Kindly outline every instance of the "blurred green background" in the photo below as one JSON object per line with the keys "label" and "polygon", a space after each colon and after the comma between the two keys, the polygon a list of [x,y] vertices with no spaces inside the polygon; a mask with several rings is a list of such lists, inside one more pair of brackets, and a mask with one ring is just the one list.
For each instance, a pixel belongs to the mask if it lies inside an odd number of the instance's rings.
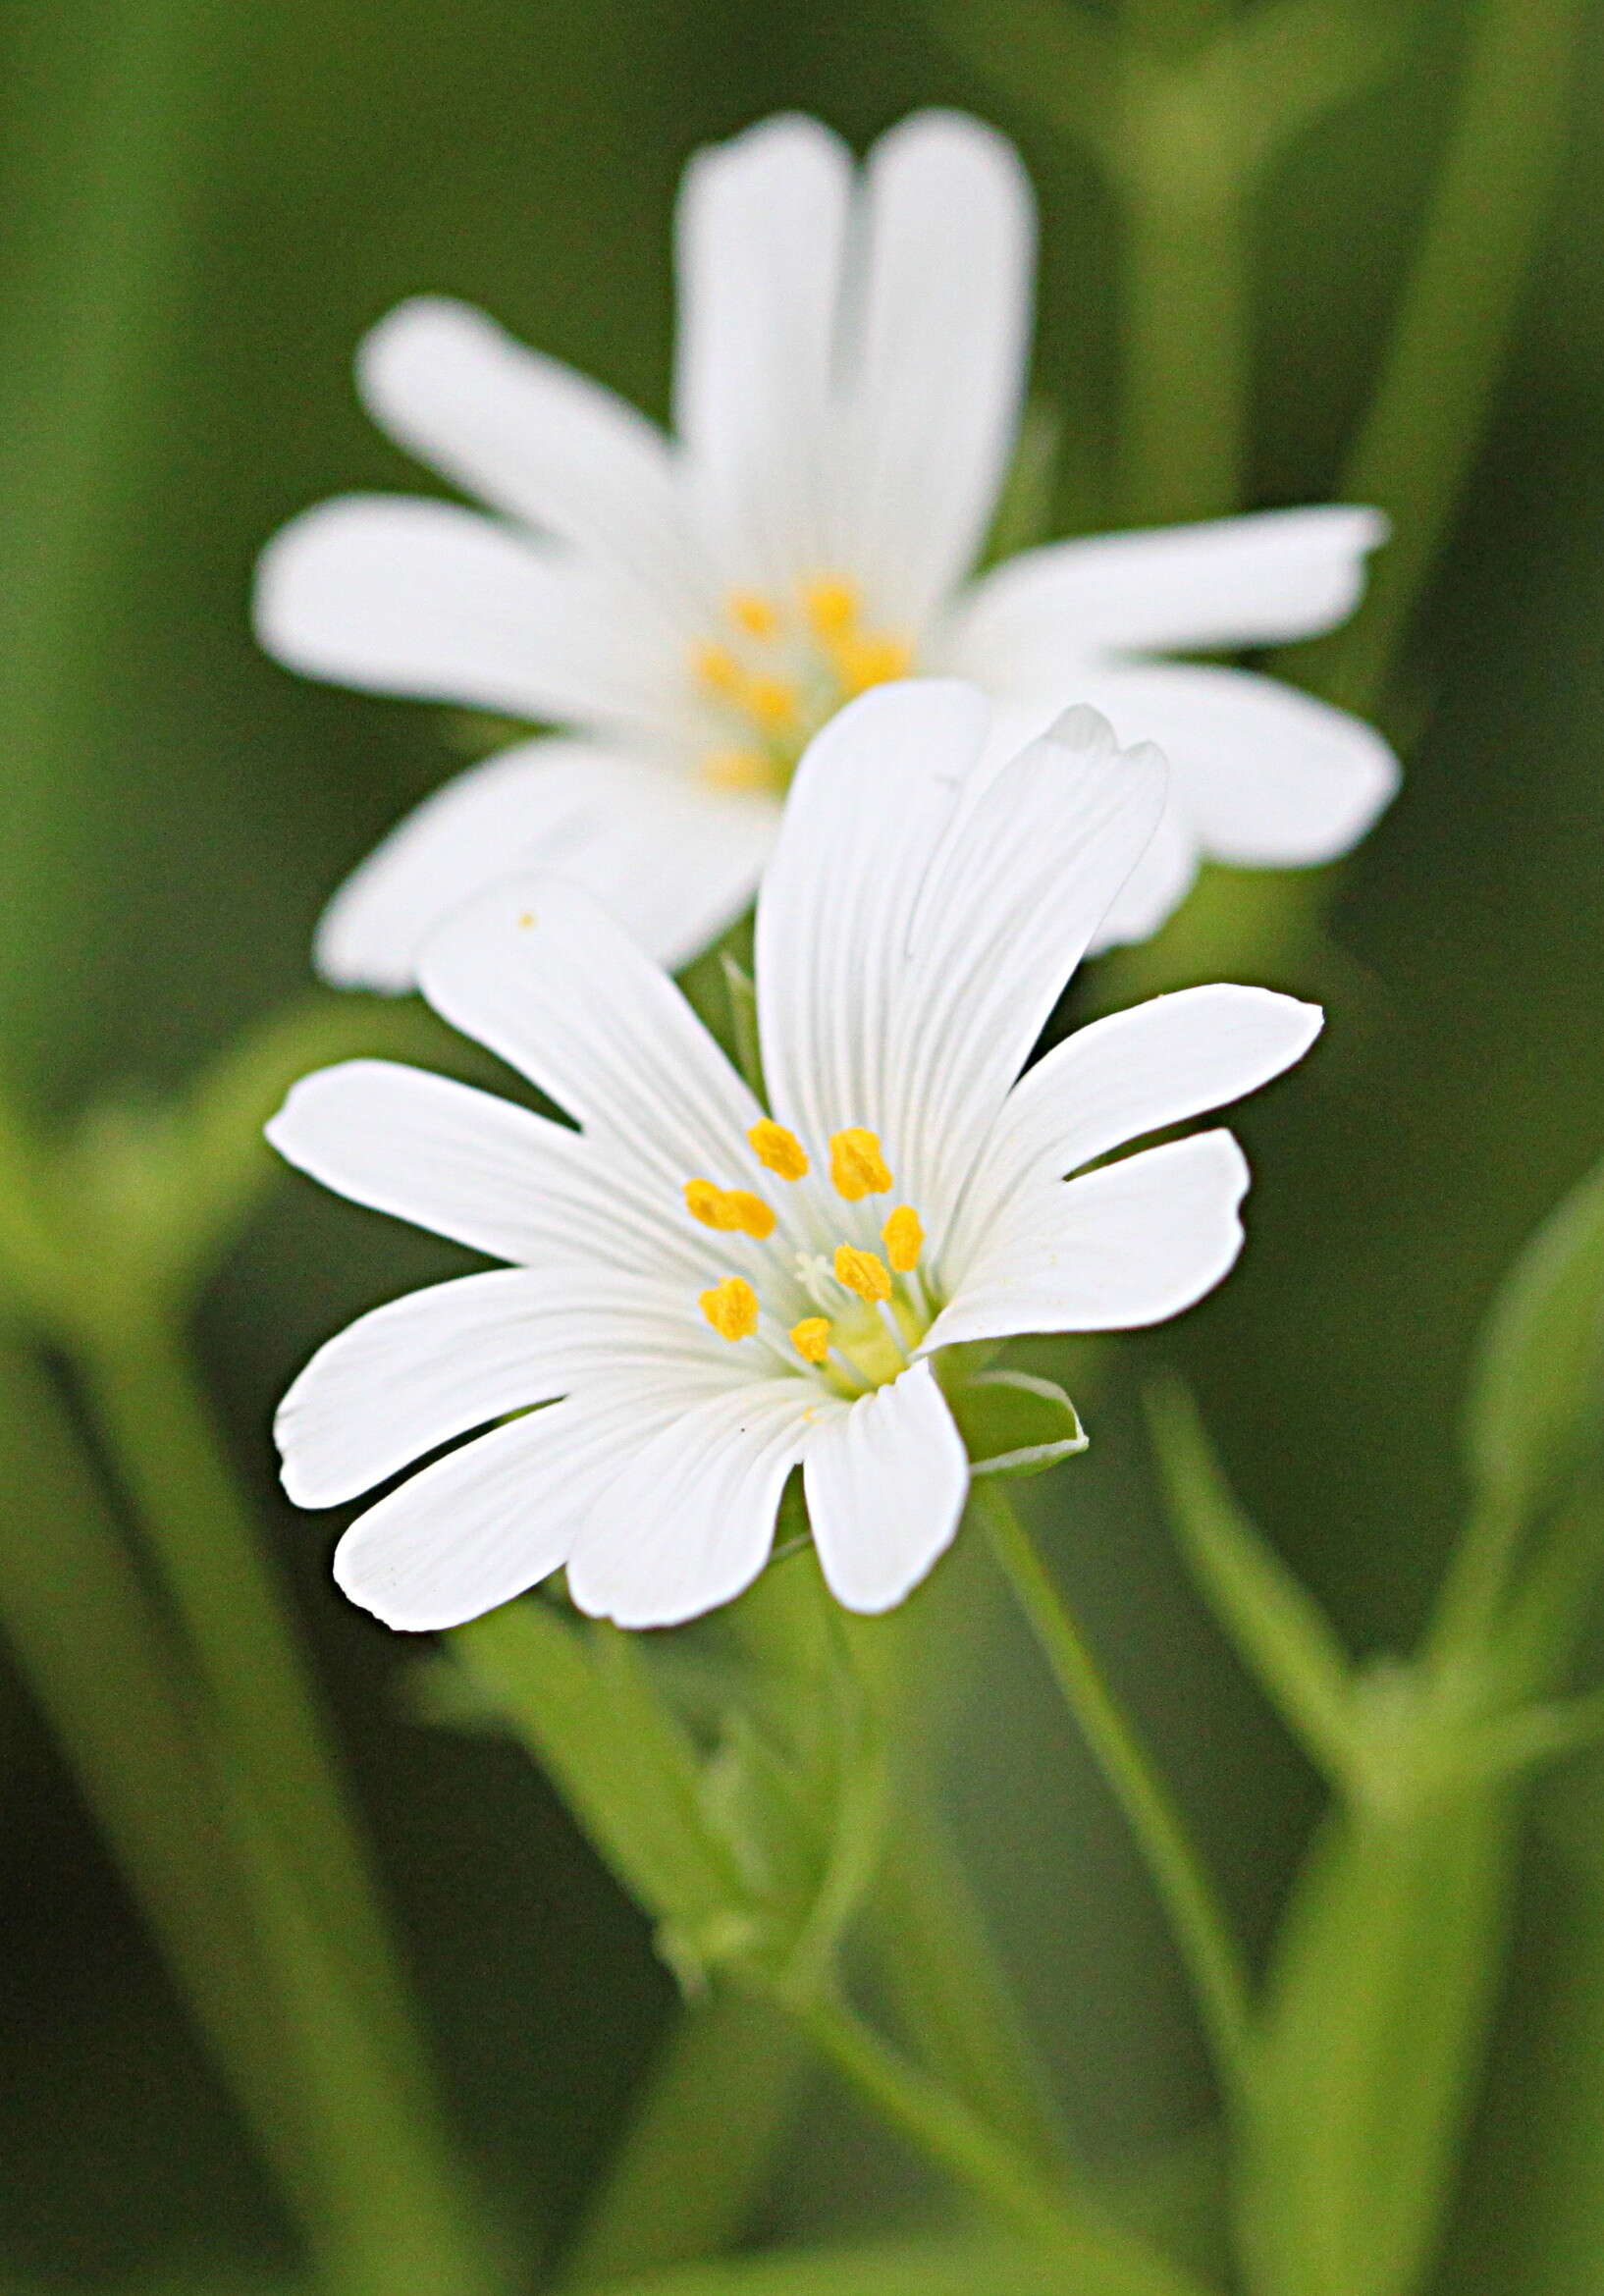
{"label": "blurred green background", "polygon": [[[300,684],[254,652],[244,611],[253,553],[288,514],[334,490],[426,483],[364,421],[348,380],[357,336],[403,294],[447,290],[662,414],[672,318],[667,242],[676,175],[691,148],[781,106],[814,110],[858,142],[930,101],[973,107],[1020,140],[1044,216],[1036,384],[1071,426],[1057,529],[1097,522],[1096,479],[1117,410],[1115,216],[1086,160],[953,56],[913,4],[706,0],[291,0],[250,12],[210,0],[13,0],[0,19],[0,1059],[52,1119],[107,1093],[170,1088],[305,984],[309,930],[332,885],[449,762],[432,713]],[[1601,1148],[1604,1085],[1604,51],[1592,24],[1562,187],[1480,456],[1416,636],[1394,730],[1408,737],[1405,793],[1344,874],[1331,927],[1346,960],[1316,970],[1333,1021],[1317,1059],[1240,1117],[1257,1172],[1249,1251],[1233,1283],[1176,1329],[1121,1348],[1087,1457],[1037,1488],[1038,1518],[1190,1803],[1250,1935],[1261,1939],[1314,1807],[1314,1788],[1183,1587],[1147,1482],[1133,1395],[1147,1363],[1181,1365],[1248,1500],[1363,1650],[1402,1646],[1416,1631],[1460,1503],[1453,1427],[1473,1317],[1518,1240]],[[456,2118],[502,2208],[538,2242],[569,2218],[608,2148],[671,2004],[645,1931],[536,1776],[508,1746],[423,1727],[407,1704],[412,1651],[341,1604],[326,1574],[333,1529],[276,1498],[267,1421],[287,1377],[351,1312],[445,1267],[444,1253],[286,1178],[205,1304],[205,1363],[339,1712],[447,2066]],[[288,2239],[242,2137],[28,1698],[0,1675],[0,2286],[280,2262]],[[954,1789],[989,1901],[1090,2149],[1119,2159],[1197,2126],[1207,2092],[1171,1952],[1114,1818],[1011,1624],[981,1614]],[[1258,204],[1253,500],[1268,506],[1327,496],[1375,361],[1452,100],[1466,0],[1387,0],[1375,17],[1410,33],[1394,73],[1301,142]],[[1488,2109],[1442,2287],[1585,2289],[1604,2276],[1539,2279],[1527,2231],[1544,2195],[1543,2080],[1604,2084],[1603,1805],[1574,1769],[1535,1830]],[[918,2197],[905,2163],[820,2085],[786,2150],[767,2216],[771,2230],[880,2224]]]}

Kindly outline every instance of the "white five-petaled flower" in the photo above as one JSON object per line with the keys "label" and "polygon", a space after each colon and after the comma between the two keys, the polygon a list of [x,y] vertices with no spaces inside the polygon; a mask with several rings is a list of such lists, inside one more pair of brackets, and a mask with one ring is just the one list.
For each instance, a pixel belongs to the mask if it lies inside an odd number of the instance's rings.
{"label": "white five-petaled flower", "polygon": [[444,1017],[513,1064],[573,1115],[578,1131],[439,1076],[370,1061],[321,1071],[294,1088],[269,1135],[286,1158],[344,1194],[510,1262],[382,1306],[324,1347],[289,1391],[278,1420],[288,1490],[307,1506],[349,1500],[452,1439],[492,1427],[413,1475],[359,1518],[338,1548],[336,1576],[354,1599],[400,1629],[443,1628],[504,1602],[563,1565],[577,1605],[633,1627],[680,1622],[735,1596],[765,1566],[784,1479],[798,1463],[824,1575],[844,1605],[872,1613],[897,1602],[954,1535],[969,1468],[940,1382],[944,1349],[1021,1334],[1136,1327],[1177,1314],[1222,1278],[1238,1254],[1247,1166],[1230,1133],[1218,1129],[1107,1161],[1110,1151],[1252,1091],[1303,1055],[1321,1024],[1317,1009],[1259,988],[1216,985],[1167,996],[1082,1029],[1015,1081],[1060,990],[1151,836],[1165,802],[1165,764],[1152,748],[1120,753],[1105,721],[1077,709],[999,771],[989,758],[985,698],[959,681],[910,681],[870,694],[834,718],[804,760],[758,900],[756,994],[769,1107],[762,1107],[669,981],[585,892],[551,875],[506,883],[462,906],[422,952],[422,988]]}
{"label": "white five-petaled flower", "polygon": [[1202,856],[1266,868],[1326,861],[1351,846],[1394,791],[1397,766],[1382,740],[1358,721],[1264,676],[1152,656],[1260,646],[1328,629],[1351,612],[1383,521],[1364,508],[1309,508],[1046,546],[968,581],[1012,451],[1028,351],[1034,226],[1030,189],[1014,152],[996,133],[960,115],[927,112],[877,144],[859,182],[841,141],[812,120],[782,116],[692,160],[676,224],[680,307],[671,441],[606,390],[513,342],[480,314],[439,297],[402,303],[364,342],[357,371],[367,406],[393,436],[490,506],[490,515],[427,499],[349,496],[312,509],[274,539],[259,571],[256,625],[268,650],[300,670],[352,685],[474,706],[567,729],[517,744],[447,785],[386,840],[338,894],[319,929],[318,961],[333,980],[393,989],[411,986],[422,938],[461,899],[521,866],[554,866],[589,886],[665,964],[683,962],[745,906],[777,827],[784,786],[808,738],[848,696],[904,672],[951,671],[977,680],[996,702],[1004,756],[1076,701],[1099,708],[1125,740],[1154,739],[1171,760],[1171,801],[1160,831],[1099,931],[1102,941],[1146,936],[1183,897]]}

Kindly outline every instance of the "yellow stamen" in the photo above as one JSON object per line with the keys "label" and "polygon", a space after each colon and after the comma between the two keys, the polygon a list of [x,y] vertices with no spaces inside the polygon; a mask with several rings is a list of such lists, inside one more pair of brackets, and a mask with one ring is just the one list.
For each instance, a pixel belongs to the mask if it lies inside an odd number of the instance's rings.
{"label": "yellow stamen", "polygon": [[830,1139],[830,1178],[835,1189],[847,1201],[855,1202],[870,1195],[888,1191],[893,1185],[892,1177],[883,1159],[878,1135],[864,1128],[850,1127],[836,1133]]}
{"label": "yellow stamen", "polygon": [[734,1343],[752,1336],[758,1327],[759,1311],[757,1296],[750,1283],[740,1277],[731,1277],[700,1295],[699,1303],[707,1319],[717,1333],[727,1342]]}
{"label": "yellow stamen", "polygon": [[893,1210],[883,1224],[882,1235],[891,1269],[899,1274],[909,1272],[917,1265],[924,1244],[924,1231],[918,1214],[912,1206],[904,1204]]}
{"label": "yellow stamen", "polygon": [[775,731],[794,728],[798,721],[798,701],[795,687],[788,680],[763,675],[753,675],[745,684],[741,697],[747,710],[760,724]]}
{"label": "yellow stamen", "polygon": [[685,1184],[683,1193],[686,1207],[694,1218],[709,1228],[723,1231],[733,1231],[739,1223],[724,1192],[706,1179],[692,1179]]}
{"label": "yellow stamen", "polygon": [[809,624],[818,635],[827,639],[844,638],[856,623],[859,611],[859,594],[855,584],[843,577],[824,576],[804,583],[802,591],[804,609]]}
{"label": "yellow stamen", "polygon": [[761,1164],[784,1180],[793,1182],[805,1177],[810,1167],[808,1155],[792,1132],[771,1119],[765,1118],[750,1128],[746,1138]]}
{"label": "yellow stamen", "polygon": [[756,1195],[739,1189],[725,1193],[725,1202],[733,1212],[735,1225],[740,1231],[757,1240],[764,1240],[772,1234],[775,1225],[775,1215],[772,1207]]}
{"label": "yellow stamen", "polygon": [[731,592],[725,602],[727,615],[744,633],[761,640],[771,637],[777,627],[779,617],[776,608],[769,598],[757,591],[738,589]]}
{"label": "yellow stamen", "polygon": [[718,645],[702,645],[695,649],[692,657],[693,668],[699,681],[726,697],[739,700],[745,691],[745,675],[736,658],[727,648]]}
{"label": "yellow stamen", "polygon": [[798,1353],[808,1362],[816,1364],[824,1362],[829,1354],[831,1328],[829,1318],[821,1316],[804,1317],[791,1327],[789,1336]]}
{"label": "yellow stamen", "polygon": [[685,1183],[683,1194],[687,1209],[702,1224],[715,1230],[728,1232],[739,1231],[759,1240],[767,1238],[775,1226],[775,1214],[764,1201],[750,1192],[739,1190],[724,1191],[705,1179],[698,1178]]}
{"label": "yellow stamen", "polygon": [[836,1278],[846,1288],[871,1305],[890,1300],[892,1286],[889,1274],[878,1255],[844,1244],[835,1249],[833,1265]]}
{"label": "yellow stamen", "polygon": [[878,636],[860,640],[848,639],[835,648],[835,660],[841,681],[854,696],[879,684],[905,676],[912,664],[912,650],[906,643],[893,637]]}
{"label": "yellow stamen", "polygon": [[734,790],[770,787],[775,778],[773,764],[763,751],[755,748],[731,748],[709,752],[703,757],[701,770],[704,777],[718,787]]}

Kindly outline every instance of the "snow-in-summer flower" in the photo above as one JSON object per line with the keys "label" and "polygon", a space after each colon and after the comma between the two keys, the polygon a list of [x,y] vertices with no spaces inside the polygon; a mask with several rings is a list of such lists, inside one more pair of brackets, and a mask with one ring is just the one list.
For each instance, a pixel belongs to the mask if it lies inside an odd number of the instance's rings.
{"label": "snow-in-summer flower", "polygon": [[691,161],[676,223],[680,307],[671,440],[607,391],[529,349],[466,306],[433,296],[402,303],[362,345],[357,371],[368,408],[392,435],[489,507],[375,495],[335,499],[291,523],[264,554],[255,608],[263,644],[293,667],[350,685],[471,706],[563,729],[516,744],[450,783],[386,840],[339,893],[321,924],[317,959],[335,981],[397,989],[412,984],[421,939],[460,900],[521,865],[554,865],[591,887],[664,963],[684,961],[746,905],[776,828],[785,786],[807,740],[841,703],[905,672],[954,671],[979,681],[1001,707],[999,741],[1016,747],[1073,701],[1096,705],[1126,740],[1156,740],[1172,764],[1171,803],[1160,832],[1100,930],[1105,941],[1147,935],[1182,897],[1202,856],[1266,868],[1327,861],[1354,843],[1394,790],[1395,760],[1366,725],[1265,676],[1152,657],[1264,645],[1328,629],[1353,608],[1383,521],[1365,508],[1310,508],[1050,545],[969,580],[1012,454],[1027,360],[1033,267],[1032,194],[1010,146],[975,120],[927,112],[885,134],[858,177],[844,144],[813,120],[778,117]]}
{"label": "snow-in-summer flower", "polygon": [[363,1317],[317,1354],[287,1395],[277,1422],[289,1491],[305,1506],[348,1501],[450,1441],[488,1427],[383,1497],[344,1535],[335,1570],[348,1593],[397,1628],[442,1628],[500,1604],[561,1567],[579,1607],[634,1627],[679,1622],[735,1596],[765,1566],[785,1477],[798,1463],[821,1567],[841,1603],[868,1612],[896,1603],[953,1537],[970,1475],[942,1374],[1008,1335],[1136,1327],[1177,1314],[1223,1278],[1239,1252],[1247,1165],[1229,1132],[1213,1130],[1108,1161],[1110,1152],[1253,1090],[1302,1056],[1321,1025],[1317,1009],[1259,988],[1216,985],[1174,994],[1085,1027],[1019,1075],[1054,1001],[1154,831],[1165,803],[1165,763],[1153,748],[1120,752],[1104,720],[1078,708],[1000,770],[990,760],[987,702],[972,685],[938,679],[885,686],[836,716],[803,761],[758,901],[756,965],[765,1108],[664,974],[585,892],[551,875],[507,881],[463,905],[423,949],[420,984],[439,1013],[518,1068],[575,1118],[577,1131],[460,1084],[400,1066],[361,1061],[317,1073],[294,1088],[269,1135],[286,1158],[342,1193],[512,1264],[409,1295]]}

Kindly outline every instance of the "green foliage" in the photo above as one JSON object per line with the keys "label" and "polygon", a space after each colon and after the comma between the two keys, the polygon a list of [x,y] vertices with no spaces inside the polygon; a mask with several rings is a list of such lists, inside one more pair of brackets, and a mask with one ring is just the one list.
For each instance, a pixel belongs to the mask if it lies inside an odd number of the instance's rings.
{"label": "green foliage", "polygon": [[1304,1868],[1285,1918],[1256,2042],[1240,2183],[1240,2241],[1256,2296],[1411,2296],[1421,2284],[1435,2247],[1497,1976],[1508,1902],[1513,1831],[1508,1801],[1474,1789],[1458,1798],[1394,1814],[1365,1811],[1333,1816]]}
{"label": "green foliage", "polygon": [[948,1400],[968,1453],[974,1475],[1032,1476],[1087,1449],[1089,1440],[1069,1396],[1054,1382],[1023,1371],[999,1369],[980,1371],[948,1392]]}
{"label": "green foliage", "polygon": [[1351,1689],[1351,1666],[1328,1622],[1241,1509],[1227,1483],[1192,1400],[1177,1382],[1149,1395],[1149,1416],[1173,1527],[1199,1587],[1261,1686],[1315,1763],[1340,1782],[1352,1774],[1357,1736]]}
{"label": "green foliage", "polygon": [[713,1674],[713,1687],[723,1694],[710,1736],[702,1742],[674,1710],[673,1672],[658,1668],[642,1638],[603,1624],[567,1619],[541,1598],[528,1598],[454,1630],[450,1640],[483,1696],[492,1700],[552,1775],[601,1855],[656,1922],[660,1951],[689,1991],[722,1970],[784,1997],[805,1997],[826,1981],[838,1940],[872,1875],[878,1841],[882,1780],[875,1727],[837,1639],[828,1637],[795,1666],[758,1679],[737,1663]]}
{"label": "green foliage", "polygon": [[1507,1273],[1485,1321],[1469,1396],[1465,1437],[1469,1467],[1483,1506],[1526,1523],[1551,1514],[1604,1468],[1604,1166],[1603,1162],[1591,1171],[1540,1227]]}

